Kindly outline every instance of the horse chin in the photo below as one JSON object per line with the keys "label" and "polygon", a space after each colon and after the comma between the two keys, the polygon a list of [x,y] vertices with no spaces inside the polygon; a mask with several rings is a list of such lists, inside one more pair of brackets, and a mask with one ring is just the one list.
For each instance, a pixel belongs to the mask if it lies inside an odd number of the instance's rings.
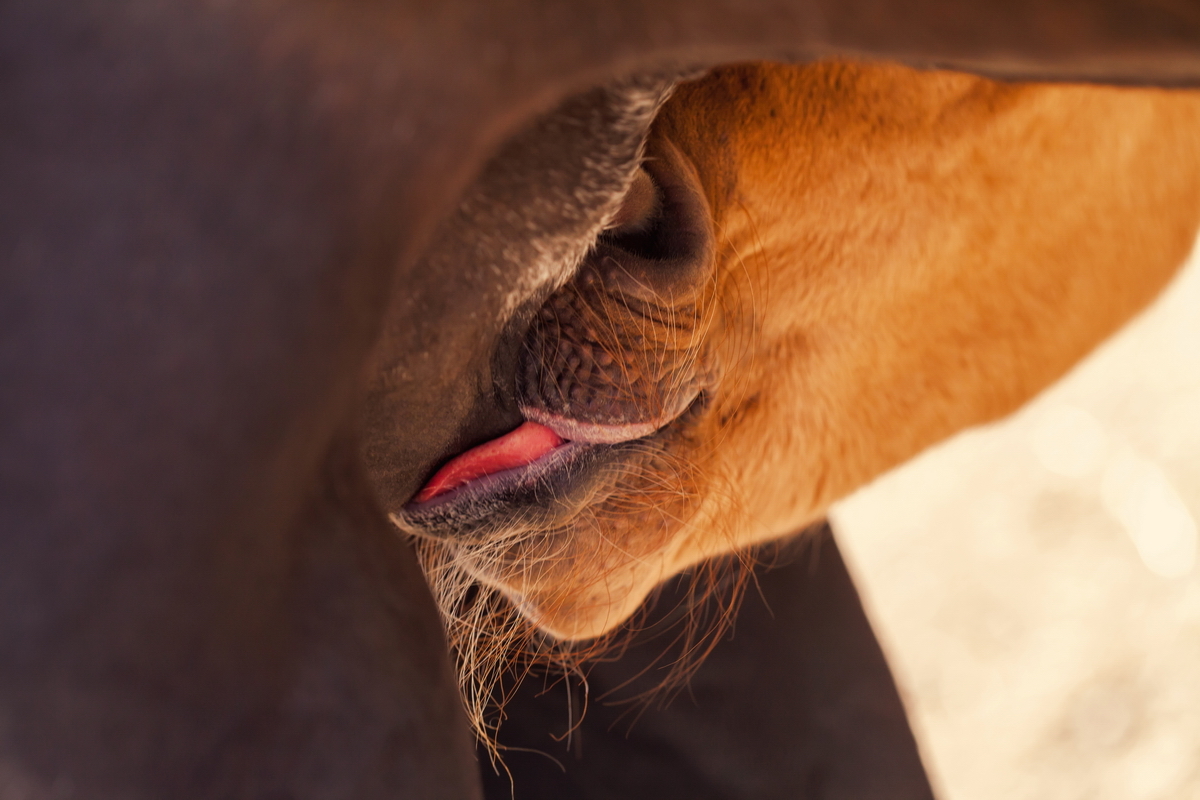
{"label": "horse chin", "polygon": [[635,525],[599,526],[591,515],[583,515],[567,525],[552,531],[521,530],[516,527],[475,545],[444,539],[425,539],[426,547],[439,548],[438,556],[467,579],[477,582],[505,599],[529,627],[554,640],[572,642],[603,637],[621,626],[638,608],[659,583],[678,570],[675,553],[679,531],[661,526],[645,535]]}
{"label": "horse chin", "polygon": [[536,590],[526,593],[510,589],[501,584],[493,585],[521,615],[547,637],[562,642],[577,642],[598,639],[616,630],[632,616],[664,575],[659,570],[651,580],[640,576],[640,570],[629,570],[626,574],[615,580],[569,590]]}

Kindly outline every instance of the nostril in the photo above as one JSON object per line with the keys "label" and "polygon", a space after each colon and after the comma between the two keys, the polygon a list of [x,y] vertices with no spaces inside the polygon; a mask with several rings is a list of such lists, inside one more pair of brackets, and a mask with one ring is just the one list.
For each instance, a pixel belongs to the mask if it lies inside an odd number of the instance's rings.
{"label": "nostril", "polygon": [[639,167],[635,174],[621,206],[605,230],[605,234],[612,240],[645,232],[658,217],[662,209],[661,195],[656,185],[643,168]]}
{"label": "nostril", "polygon": [[655,141],[649,147],[646,159],[612,225],[600,237],[587,265],[600,271],[609,289],[630,298],[657,304],[673,304],[693,301],[711,274],[714,252],[711,213],[696,171],[686,157],[667,141]]}

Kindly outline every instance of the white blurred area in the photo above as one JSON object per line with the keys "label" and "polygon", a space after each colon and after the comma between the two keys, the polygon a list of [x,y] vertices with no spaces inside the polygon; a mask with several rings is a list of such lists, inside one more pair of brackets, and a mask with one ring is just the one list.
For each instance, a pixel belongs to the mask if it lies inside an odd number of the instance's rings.
{"label": "white blurred area", "polygon": [[949,800],[1200,800],[1200,568],[1197,564],[1197,525],[1200,520],[1200,256],[1200,250],[1157,303],[1045,394],[1008,421],[961,435],[872,484],[834,509],[835,529],[898,679],[939,797]]}

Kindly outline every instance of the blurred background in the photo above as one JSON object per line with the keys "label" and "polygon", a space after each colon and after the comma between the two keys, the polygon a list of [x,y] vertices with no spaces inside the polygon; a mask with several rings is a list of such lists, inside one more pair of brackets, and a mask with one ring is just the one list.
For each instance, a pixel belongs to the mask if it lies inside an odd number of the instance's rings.
{"label": "blurred background", "polygon": [[832,514],[844,552],[901,687],[929,770],[943,800],[1046,798],[1057,800],[1200,800],[1200,570],[1196,566],[1200,492],[1200,255],[1195,251],[1188,265],[1154,306],[1033,403],[1005,422],[965,433],[872,484],[839,505]]}

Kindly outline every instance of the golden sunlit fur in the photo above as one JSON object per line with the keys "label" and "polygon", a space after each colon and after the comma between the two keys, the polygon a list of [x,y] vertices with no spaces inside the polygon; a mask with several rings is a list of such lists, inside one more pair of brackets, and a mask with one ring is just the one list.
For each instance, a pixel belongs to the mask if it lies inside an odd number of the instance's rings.
{"label": "golden sunlit fur", "polygon": [[[708,203],[716,241],[714,273],[681,335],[703,339],[694,349],[708,382],[703,402],[646,447],[644,457],[614,468],[610,482],[568,528],[434,546],[433,580],[445,608],[467,607],[442,576],[456,570],[497,590],[542,630],[566,642],[602,636],[629,617],[659,582],[707,559],[797,532],[823,516],[831,503],[952,433],[1008,414],[1048,385],[1153,298],[1185,258],[1200,222],[1200,97],[1193,93],[1072,86],[998,84],[978,77],[889,66],[827,63],[804,66],[754,64],[720,69],[677,90],[655,122],[649,152],[669,142],[693,166]],[[490,671],[512,640],[492,640],[490,652],[470,652],[470,635],[455,642],[470,669]],[[492,629],[491,605],[465,628]]]}

